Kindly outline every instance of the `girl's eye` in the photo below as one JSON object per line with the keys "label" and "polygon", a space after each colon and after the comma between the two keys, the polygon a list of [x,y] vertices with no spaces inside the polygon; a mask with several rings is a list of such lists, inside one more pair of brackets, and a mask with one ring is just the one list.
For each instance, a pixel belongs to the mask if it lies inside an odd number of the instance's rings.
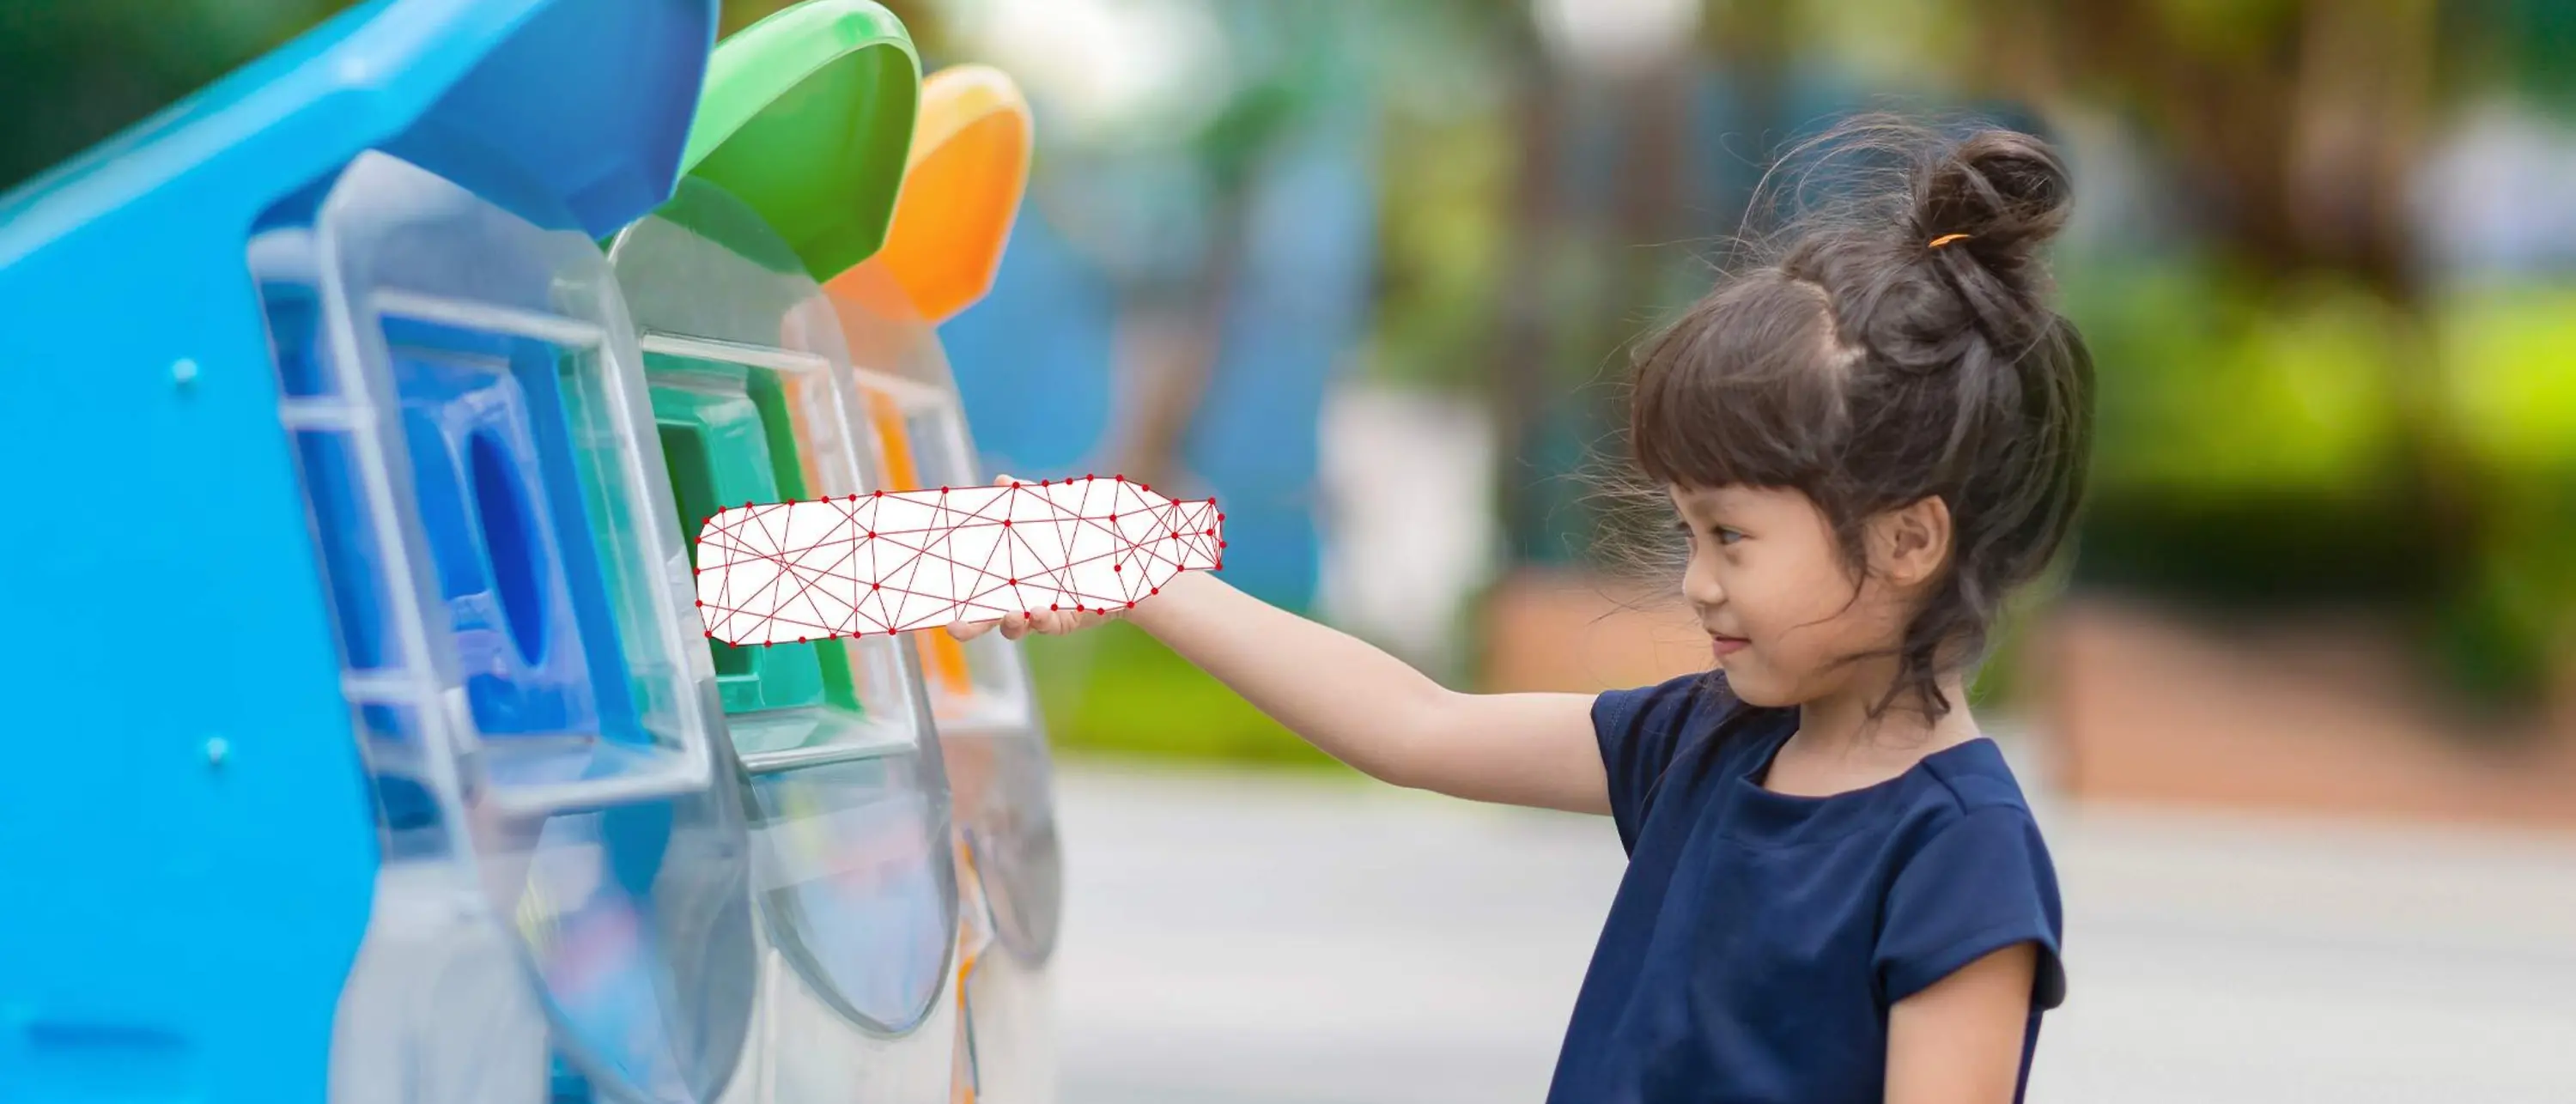
{"label": "girl's eye", "polygon": [[[1731,545],[1745,538],[1743,533],[1723,526],[1714,526],[1709,529],[1710,535],[1721,545]],[[1674,522],[1674,529],[1683,536],[1686,543],[1696,544],[1700,531],[1687,520]]]}

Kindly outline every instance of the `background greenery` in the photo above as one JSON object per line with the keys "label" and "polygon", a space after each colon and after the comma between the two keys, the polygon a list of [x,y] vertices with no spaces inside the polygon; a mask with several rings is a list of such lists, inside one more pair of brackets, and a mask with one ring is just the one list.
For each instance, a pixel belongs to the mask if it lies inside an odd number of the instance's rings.
{"label": "background greenery", "polygon": [[[1205,29],[1186,104],[1135,107],[1126,125],[1067,114],[1058,91],[1030,73],[1043,128],[1059,133],[1039,176],[1133,158],[1199,165],[1216,213],[1318,104],[1365,97],[1380,227],[1369,334],[1353,358],[1366,378],[1448,393],[1489,410],[1502,448],[1494,502],[1513,564],[1596,564],[1609,518],[1588,503],[1584,465],[1615,454],[1620,351],[1627,340],[1706,286],[1771,150],[1853,108],[1883,101],[1976,111],[2043,131],[2071,150],[2084,199],[2059,261],[2067,311],[2091,339],[2101,382],[2094,498],[2069,586],[2178,603],[2225,622],[2361,609],[2396,625],[2464,705],[2504,713],[2534,709],[2576,660],[2576,253],[2576,186],[2434,204],[2426,175],[2474,120],[2504,112],[2566,156],[2576,104],[2576,4],[2539,0],[1529,0],[1061,0],[1061,5]],[[24,180],[345,7],[332,0],[0,0],[0,188]],[[1033,647],[1057,736],[1066,747],[1312,764],[1317,756],[1131,628]],[[998,0],[895,0],[933,64],[1001,56],[992,27],[1029,9]],[[2464,227],[2503,221],[2541,242],[2520,260],[2444,252]],[[785,0],[727,0],[727,32],[785,5]],[[1213,232],[1193,273],[1220,271],[1238,239]],[[1603,54],[1617,25],[1674,28]],[[2010,701],[2009,660],[1991,664],[1981,692]]]}

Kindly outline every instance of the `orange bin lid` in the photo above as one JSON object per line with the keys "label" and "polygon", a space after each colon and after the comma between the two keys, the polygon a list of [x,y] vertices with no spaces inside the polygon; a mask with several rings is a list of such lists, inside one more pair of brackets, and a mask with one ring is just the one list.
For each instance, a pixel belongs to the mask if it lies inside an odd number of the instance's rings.
{"label": "orange bin lid", "polygon": [[[985,65],[958,65],[941,70],[924,79],[902,186],[883,248],[861,268],[879,268],[905,293],[918,316],[936,326],[983,297],[992,285],[1026,188],[1032,144],[1032,123],[1026,99],[1008,75]],[[829,282],[841,294],[862,294],[857,281],[855,269]]]}

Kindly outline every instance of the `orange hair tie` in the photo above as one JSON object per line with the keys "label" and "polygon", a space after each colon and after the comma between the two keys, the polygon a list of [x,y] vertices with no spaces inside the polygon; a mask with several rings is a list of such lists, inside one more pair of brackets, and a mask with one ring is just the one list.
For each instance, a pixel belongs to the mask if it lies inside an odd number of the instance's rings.
{"label": "orange hair tie", "polygon": [[1958,233],[1954,232],[1934,238],[1928,244],[1926,248],[1936,250],[1953,242],[1966,239],[1971,236],[1966,233]]}

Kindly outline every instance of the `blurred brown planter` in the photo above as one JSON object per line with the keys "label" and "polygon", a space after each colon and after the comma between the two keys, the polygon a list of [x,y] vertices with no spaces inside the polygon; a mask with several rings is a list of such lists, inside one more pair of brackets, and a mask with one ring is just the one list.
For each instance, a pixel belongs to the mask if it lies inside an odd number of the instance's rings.
{"label": "blurred brown planter", "polygon": [[1478,673],[1479,687],[1488,692],[1587,692],[1646,685],[1710,666],[1709,640],[1687,609],[1666,597],[1577,571],[1526,569],[1507,575],[1487,595],[1483,608],[1482,658]]}
{"label": "blurred brown planter", "polygon": [[[2285,621],[2254,631],[2212,629],[2145,604],[2077,597],[2061,604],[2033,633],[2023,653],[2024,711],[2044,746],[2048,782],[2060,794],[2086,799],[2576,827],[2576,672],[2570,672],[2550,716],[2522,722],[2515,730],[2472,732],[2441,710],[2395,629],[2367,619]],[[1485,599],[1481,688],[1490,691],[1590,691],[1647,684],[1706,667],[1706,640],[1686,610],[1647,593],[1579,572],[1526,570],[1504,578]]]}
{"label": "blurred brown planter", "polygon": [[2147,605],[2081,597],[2064,603],[2040,629],[2026,654],[2034,720],[2051,753],[2046,758],[2060,792],[2083,798],[2384,815],[2557,827],[2576,826],[2576,692],[2576,671],[2563,681],[2554,708],[2507,731],[2467,731],[2468,722],[2443,713],[2394,629],[2364,620],[2283,622],[2256,632],[2209,629]]}

